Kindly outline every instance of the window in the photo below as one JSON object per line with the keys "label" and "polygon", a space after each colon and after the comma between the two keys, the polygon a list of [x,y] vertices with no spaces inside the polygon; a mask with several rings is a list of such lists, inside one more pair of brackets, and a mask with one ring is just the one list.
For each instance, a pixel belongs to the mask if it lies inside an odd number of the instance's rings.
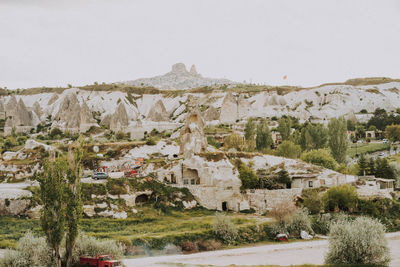
{"label": "window", "polygon": [[195,183],[195,179],[191,179],[191,184],[194,185]]}
{"label": "window", "polygon": [[309,181],[308,184],[310,188],[313,187],[313,181]]}
{"label": "window", "polygon": [[189,184],[188,179],[184,179],[184,184]]}

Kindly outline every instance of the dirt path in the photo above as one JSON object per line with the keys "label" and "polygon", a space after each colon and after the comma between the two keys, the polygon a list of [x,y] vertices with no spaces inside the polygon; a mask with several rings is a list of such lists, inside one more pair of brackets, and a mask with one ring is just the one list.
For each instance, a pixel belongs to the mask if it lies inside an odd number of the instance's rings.
{"label": "dirt path", "polygon": [[[318,241],[298,242],[286,244],[268,245],[208,252],[186,255],[179,255],[152,257],[124,260],[125,266],[152,266],[156,267],[167,266],[180,266],[213,265],[217,266],[240,265],[252,266],[253,265],[280,265],[285,266],[297,264],[323,264],[324,258],[328,245],[328,240],[316,240]],[[391,251],[392,257],[391,267],[396,267],[400,266],[400,236],[400,232],[392,233],[386,235],[388,240]]]}

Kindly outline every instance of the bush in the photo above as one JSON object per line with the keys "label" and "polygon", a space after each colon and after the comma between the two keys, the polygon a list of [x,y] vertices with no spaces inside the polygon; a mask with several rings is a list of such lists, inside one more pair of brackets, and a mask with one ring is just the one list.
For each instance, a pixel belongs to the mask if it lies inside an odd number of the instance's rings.
{"label": "bush", "polygon": [[358,200],[358,196],[355,187],[348,184],[343,185],[330,188],[324,195],[325,211],[336,211],[338,210],[343,211],[353,211],[357,204]]}
{"label": "bush", "polygon": [[63,132],[58,128],[54,128],[50,131],[49,136],[51,139],[60,138],[63,136]]}
{"label": "bush", "polygon": [[316,214],[320,213],[324,206],[322,197],[320,194],[318,189],[304,189],[302,192],[303,206],[307,208],[311,214]]}
{"label": "bush", "polygon": [[278,147],[276,150],[276,155],[279,156],[289,158],[297,158],[300,156],[301,152],[301,148],[299,145],[295,145],[293,142],[289,141],[283,141]]}
{"label": "bush", "polygon": [[121,243],[114,240],[106,239],[108,240],[101,240],[94,237],[83,235],[85,234],[80,234],[77,239],[76,244],[74,248],[73,255],[73,262],[78,263],[79,261],[79,257],[83,255],[88,256],[94,256],[102,254],[109,254],[116,258],[118,258],[122,256],[124,252],[125,248]]}
{"label": "bush", "polygon": [[325,259],[326,264],[367,264],[383,266],[387,266],[390,261],[390,253],[385,236],[385,228],[378,220],[365,217],[359,217],[352,222],[348,221],[340,221],[332,224],[329,236],[329,249]]}
{"label": "bush", "polygon": [[279,222],[283,221],[284,219],[293,215],[296,210],[296,208],[293,202],[294,201],[281,201],[272,207],[272,208],[268,214],[269,215]]}
{"label": "bush", "polygon": [[303,152],[300,158],[304,161],[310,163],[334,170],[336,169],[338,164],[337,163],[330,153],[325,149],[318,149],[316,150],[312,150],[305,152]]}
{"label": "bush", "polygon": [[305,231],[309,233],[313,233],[311,220],[308,214],[308,210],[306,208],[302,208],[296,210],[291,214],[284,217],[283,219],[273,226],[273,230],[274,234],[287,234],[290,236],[298,238],[300,235],[301,231]]}
{"label": "bush", "polygon": [[228,244],[232,244],[236,239],[238,236],[238,231],[235,226],[230,219],[223,214],[216,214],[213,224],[213,231],[216,236],[224,243]]}
{"label": "bush", "polygon": [[151,137],[147,139],[146,144],[146,145],[153,146],[157,144],[157,142],[155,138]]}
{"label": "bush", "polygon": [[259,182],[259,180],[257,176],[251,168],[246,165],[242,163],[240,163],[239,168],[239,177],[242,183],[241,188],[243,190],[248,189],[252,189],[257,187]]}
{"label": "bush", "polygon": [[7,250],[2,258],[0,258],[0,266],[52,266],[52,260],[51,251],[44,237],[35,237],[31,232],[27,232],[19,241],[15,251],[11,250]]}

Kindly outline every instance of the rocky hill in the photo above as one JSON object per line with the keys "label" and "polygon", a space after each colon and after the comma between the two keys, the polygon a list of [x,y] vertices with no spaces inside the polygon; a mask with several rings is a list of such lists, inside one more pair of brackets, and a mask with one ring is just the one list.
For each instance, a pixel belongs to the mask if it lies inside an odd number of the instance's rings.
{"label": "rocky hill", "polygon": [[149,78],[143,78],[131,81],[125,81],[124,83],[129,85],[140,86],[149,86],[161,89],[187,89],[200,87],[207,86],[220,85],[227,84],[227,85],[236,83],[226,79],[205,78],[197,72],[195,65],[191,65],[190,71],[187,71],[186,66],[182,63],[178,63],[173,65],[171,71],[163,75]]}

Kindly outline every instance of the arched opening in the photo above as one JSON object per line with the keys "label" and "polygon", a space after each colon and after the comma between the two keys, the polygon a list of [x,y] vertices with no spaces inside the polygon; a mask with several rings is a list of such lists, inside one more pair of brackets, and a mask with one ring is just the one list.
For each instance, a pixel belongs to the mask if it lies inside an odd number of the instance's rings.
{"label": "arched opening", "polygon": [[222,209],[223,211],[227,211],[228,210],[227,203],[225,200],[223,203],[222,201]]}
{"label": "arched opening", "polygon": [[148,195],[144,194],[140,194],[142,195],[137,196],[135,200],[135,204],[140,206],[141,205],[142,205],[148,201],[149,199]]}

